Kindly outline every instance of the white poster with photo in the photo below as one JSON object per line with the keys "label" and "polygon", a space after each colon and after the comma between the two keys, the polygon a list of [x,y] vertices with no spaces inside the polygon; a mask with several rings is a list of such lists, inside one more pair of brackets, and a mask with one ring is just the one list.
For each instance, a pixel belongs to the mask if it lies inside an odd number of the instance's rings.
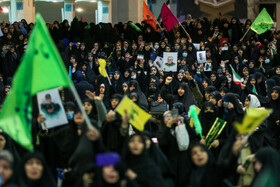
{"label": "white poster with photo", "polygon": [[154,66],[159,70],[163,70],[163,58],[159,56],[157,56],[157,57],[153,63]]}
{"label": "white poster with photo", "polygon": [[206,63],[206,51],[198,51],[197,54],[197,62],[200,63]]}
{"label": "white poster with photo", "polygon": [[204,71],[207,72],[212,71],[211,64],[212,63],[205,63],[204,66]]}
{"label": "white poster with photo", "polygon": [[42,124],[42,128],[44,129],[48,128],[48,129],[56,127],[65,124],[69,123],[68,122],[64,108],[57,88],[56,88],[37,93],[37,98],[39,111],[46,119],[44,123]]}
{"label": "white poster with photo", "polygon": [[200,43],[193,43],[193,44],[197,51],[200,51]]}
{"label": "white poster with photo", "polygon": [[177,64],[178,52],[164,52],[163,55],[163,71],[167,72],[171,71],[172,72],[177,72]]}

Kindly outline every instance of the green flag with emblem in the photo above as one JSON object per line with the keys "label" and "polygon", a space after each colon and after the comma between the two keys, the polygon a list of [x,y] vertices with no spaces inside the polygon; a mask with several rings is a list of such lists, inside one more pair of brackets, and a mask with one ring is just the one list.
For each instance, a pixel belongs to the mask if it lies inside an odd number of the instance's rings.
{"label": "green flag with emblem", "polygon": [[270,29],[274,22],[264,7],[262,10],[255,20],[252,24],[250,28],[258,34],[259,34],[259,35],[264,33],[265,32]]}
{"label": "green flag with emblem", "polygon": [[219,118],[216,118],[215,122],[214,123],[211,127],[211,128],[208,133],[205,139],[206,145],[206,146],[209,150],[211,147],[211,143],[216,139],[217,139],[220,134],[224,128],[227,122]]}
{"label": "green flag with emblem", "polygon": [[10,93],[6,98],[0,116],[0,128],[6,133],[15,141],[28,150],[33,150],[31,131],[32,109],[32,97],[36,95],[38,92],[62,86],[63,87],[68,87],[72,86],[72,83],[68,76],[66,69],[58,51],[52,39],[44,21],[40,14],[36,14],[36,23],[32,31],[24,57],[17,71],[14,76]]}

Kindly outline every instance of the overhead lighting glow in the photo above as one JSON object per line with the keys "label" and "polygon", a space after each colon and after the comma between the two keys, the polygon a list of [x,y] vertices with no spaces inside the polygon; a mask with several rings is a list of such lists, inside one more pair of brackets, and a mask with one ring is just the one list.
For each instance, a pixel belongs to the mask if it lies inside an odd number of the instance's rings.
{"label": "overhead lighting glow", "polygon": [[1,8],[3,9],[3,13],[8,13],[9,11],[10,10],[6,7]]}
{"label": "overhead lighting glow", "polygon": [[81,8],[76,8],[77,13],[78,12],[82,12],[84,10]]}

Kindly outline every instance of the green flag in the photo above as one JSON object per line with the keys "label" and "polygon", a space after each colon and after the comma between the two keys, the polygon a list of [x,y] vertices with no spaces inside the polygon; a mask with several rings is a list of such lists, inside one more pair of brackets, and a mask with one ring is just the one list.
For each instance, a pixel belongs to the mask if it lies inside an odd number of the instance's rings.
{"label": "green flag", "polygon": [[199,119],[198,116],[195,105],[191,105],[189,108],[188,115],[190,117],[192,117],[194,126],[195,126],[195,129],[196,133],[200,135],[201,137],[201,139],[203,139],[202,132],[202,127]]}
{"label": "green flag", "polygon": [[252,92],[257,95],[258,95],[255,85],[253,85]]}
{"label": "green flag", "polygon": [[262,10],[255,20],[252,24],[250,28],[258,34],[259,34],[259,35],[264,33],[265,32],[270,29],[273,24],[274,23],[272,19],[264,7]]}
{"label": "green flag", "polygon": [[40,14],[36,14],[36,23],[31,34],[28,44],[27,50],[21,63],[13,79],[11,91],[4,103],[0,117],[0,128],[19,144],[29,150],[33,150],[31,133],[32,107],[32,96],[41,91],[61,86],[64,87],[68,87],[72,86],[72,82],[68,77],[65,67],[46,26],[44,21]]}
{"label": "green flag", "polygon": [[220,134],[225,126],[227,122],[221,119],[217,118],[216,119],[214,123],[208,133],[205,139],[206,145],[206,146],[209,150],[211,148],[211,144],[213,140],[217,139]]}
{"label": "green flag", "polygon": [[131,27],[132,27],[137,31],[142,32],[142,30],[136,25],[132,22],[129,23]]}

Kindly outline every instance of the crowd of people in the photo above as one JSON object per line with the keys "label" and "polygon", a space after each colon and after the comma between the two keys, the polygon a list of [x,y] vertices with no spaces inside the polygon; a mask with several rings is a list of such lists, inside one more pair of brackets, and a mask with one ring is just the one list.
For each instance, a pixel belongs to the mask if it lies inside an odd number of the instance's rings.
{"label": "crowd of people", "polygon": [[[225,18],[220,18],[210,21],[206,18],[194,20],[189,14],[182,24],[187,33],[177,24],[169,33],[163,26],[158,25],[157,31],[144,21],[136,24],[143,32],[135,30],[129,22],[113,25],[109,23],[89,24],[74,18],[70,25],[68,21],[47,23],[48,29],[58,49],[80,97],[83,102],[83,106],[94,128],[90,131],[85,124],[85,119],[69,89],[63,87],[59,91],[69,123],[59,127],[43,130],[42,125],[46,119],[39,111],[36,97],[33,98],[32,127],[32,138],[35,151],[29,152],[21,147],[4,132],[0,131],[0,161],[1,187],[17,186],[21,187],[68,186],[104,187],[108,186],[149,187],[205,187],[234,186],[247,187],[280,186],[280,136],[280,52],[280,32],[270,30],[259,36],[251,30],[243,36],[252,23],[249,19],[243,25],[235,16],[229,21]],[[26,49],[34,24],[23,21],[10,23],[1,22],[1,29],[3,34],[0,38],[1,51],[0,64],[0,104],[2,105],[12,86],[12,80]],[[152,118],[146,123],[144,132],[140,132],[129,123],[130,118],[127,113],[122,116],[114,111],[124,96],[128,96],[131,100],[144,110],[152,114]],[[271,115],[249,135],[240,133],[232,126],[235,121],[241,123],[249,108],[258,108],[262,111],[263,107],[273,109]],[[164,52],[178,52],[177,72],[165,72],[159,69],[154,62],[157,57],[163,57]],[[210,148],[205,145],[205,138],[217,118],[225,120],[227,124],[219,136],[210,143]],[[201,109],[198,117],[201,123],[203,138],[189,124],[188,110],[192,104]],[[178,123],[183,124],[189,135],[189,148],[184,150],[179,148],[176,128]],[[206,63],[210,65],[211,71],[205,71],[204,63],[198,63],[197,51],[206,51]],[[108,78],[101,75],[99,71],[99,59],[105,59]],[[243,82],[238,86],[234,81],[233,73],[230,64]],[[143,54],[141,60],[136,57]],[[199,47],[194,46],[198,43]]]}

